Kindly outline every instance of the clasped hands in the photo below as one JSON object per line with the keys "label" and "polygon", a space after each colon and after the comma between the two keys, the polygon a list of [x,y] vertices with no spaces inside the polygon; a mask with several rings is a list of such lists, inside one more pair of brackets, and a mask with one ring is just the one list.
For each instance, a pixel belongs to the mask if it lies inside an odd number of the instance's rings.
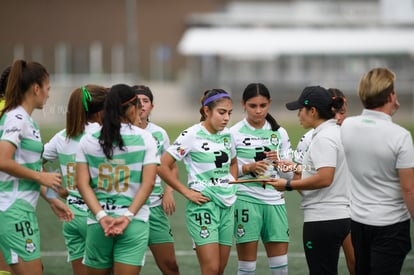
{"label": "clasped hands", "polygon": [[99,222],[103,229],[106,237],[114,237],[120,235],[122,235],[127,227],[131,221],[130,220],[127,216],[122,215],[118,217],[113,217],[109,215],[106,216],[99,220]]}

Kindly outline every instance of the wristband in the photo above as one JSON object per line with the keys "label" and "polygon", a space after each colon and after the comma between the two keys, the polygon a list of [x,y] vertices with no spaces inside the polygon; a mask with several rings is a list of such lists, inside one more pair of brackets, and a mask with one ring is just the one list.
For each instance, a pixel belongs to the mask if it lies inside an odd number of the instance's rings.
{"label": "wristband", "polygon": [[96,218],[98,222],[103,218],[108,215],[106,213],[104,210],[102,210],[100,211],[95,215],[95,219]]}
{"label": "wristband", "polygon": [[288,191],[292,191],[293,190],[291,184],[291,179],[288,179],[285,186],[285,190]]}
{"label": "wristband", "polygon": [[125,216],[129,219],[130,222],[132,220],[135,215],[130,211],[128,210],[122,215]]}

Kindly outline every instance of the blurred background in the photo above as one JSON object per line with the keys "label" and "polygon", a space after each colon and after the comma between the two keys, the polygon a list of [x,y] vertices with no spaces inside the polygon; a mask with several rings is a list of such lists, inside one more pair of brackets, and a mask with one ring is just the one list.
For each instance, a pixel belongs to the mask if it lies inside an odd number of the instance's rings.
{"label": "blurred background", "polygon": [[233,121],[237,121],[242,114],[239,103],[243,89],[249,82],[262,82],[271,89],[274,102],[272,112],[282,120],[296,120],[296,113],[285,111],[284,103],[297,97],[306,85],[317,85],[340,88],[348,96],[351,115],[359,113],[362,107],[355,93],[362,74],[373,67],[387,66],[397,74],[396,89],[403,106],[395,117],[399,120],[413,120],[414,113],[414,0],[282,1],[206,0],[70,0],[2,0],[0,4],[0,23],[2,27],[0,45],[0,69],[4,68],[17,59],[35,60],[45,65],[52,77],[52,89],[50,99],[44,110],[35,114],[40,125],[61,124],[64,120],[68,96],[74,88],[89,83],[94,83],[109,86],[118,83],[149,85],[155,94],[156,110],[153,115],[154,121],[173,122],[197,121],[199,101],[204,89],[218,87],[223,88],[232,93],[236,103]]}
{"label": "blurred background", "polygon": [[[393,119],[404,124],[414,132],[414,0],[326,0],[322,1],[162,0],[0,0],[0,71],[17,59],[33,60],[42,63],[51,74],[51,87],[50,98],[43,110],[34,112],[35,119],[42,129],[42,138],[46,143],[58,130],[64,127],[67,102],[70,93],[77,87],[88,84],[97,84],[108,86],[119,83],[148,85],[155,94],[155,107],[150,120],[165,127],[172,140],[186,127],[198,121],[199,100],[204,90],[210,88],[223,88],[233,95],[234,107],[231,124],[243,118],[243,111],[239,104],[243,90],[249,82],[261,82],[270,88],[273,100],[271,112],[288,131],[294,147],[304,131],[297,121],[297,112],[288,112],[284,106],[286,102],[296,99],[305,86],[316,85],[339,88],[347,95],[349,114],[359,114],[362,108],[356,93],[360,76],[372,68],[382,66],[389,68],[397,74],[395,86],[402,106]],[[66,252],[59,223],[42,200],[38,212],[43,234],[42,250],[47,274],[71,274],[70,265],[66,263]],[[293,192],[287,200],[292,239],[289,249],[290,274],[307,275],[301,240],[302,212],[299,208],[299,196]],[[181,270],[188,274],[198,274],[198,264],[185,228],[183,210],[177,212],[171,222],[175,234],[178,259]],[[267,274],[266,257],[261,247],[257,274]],[[413,274],[414,256],[412,251],[407,258],[402,274]],[[160,274],[150,256],[149,264],[145,266],[144,274]],[[233,250],[227,274],[235,274],[237,260]],[[343,256],[340,262],[340,275],[347,274]],[[178,209],[183,209],[184,199],[177,194]],[[414,226],[411,233],[414,239]]]}

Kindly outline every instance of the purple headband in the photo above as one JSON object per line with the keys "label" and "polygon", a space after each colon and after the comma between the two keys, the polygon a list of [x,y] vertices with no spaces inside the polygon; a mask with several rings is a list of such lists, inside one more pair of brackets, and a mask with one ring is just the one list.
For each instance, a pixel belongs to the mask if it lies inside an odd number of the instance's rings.
{"label": "purple headband", "polygon": [[229,94],[225,93],[221,93],[217,94],[208,98],[203,102],[203,106],[205,106],[215,100],[221,98],[226,97],[231,98]]}

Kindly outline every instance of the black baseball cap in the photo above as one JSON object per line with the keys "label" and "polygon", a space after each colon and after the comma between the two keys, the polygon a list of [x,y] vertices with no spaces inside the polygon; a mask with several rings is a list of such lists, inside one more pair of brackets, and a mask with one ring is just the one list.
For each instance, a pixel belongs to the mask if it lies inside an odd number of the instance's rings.
{"label": "black baseball cap", "polygon": [[303,107],[314,107],[317,109],[326,109],[331,107],[332,102],[332,98],[328,91],[324,88],[320,86],[309,86],[305,87],[300,96],[297,100],[292,102],[286,103],[286,108],[289,110],[295,110],[299,109]]}

